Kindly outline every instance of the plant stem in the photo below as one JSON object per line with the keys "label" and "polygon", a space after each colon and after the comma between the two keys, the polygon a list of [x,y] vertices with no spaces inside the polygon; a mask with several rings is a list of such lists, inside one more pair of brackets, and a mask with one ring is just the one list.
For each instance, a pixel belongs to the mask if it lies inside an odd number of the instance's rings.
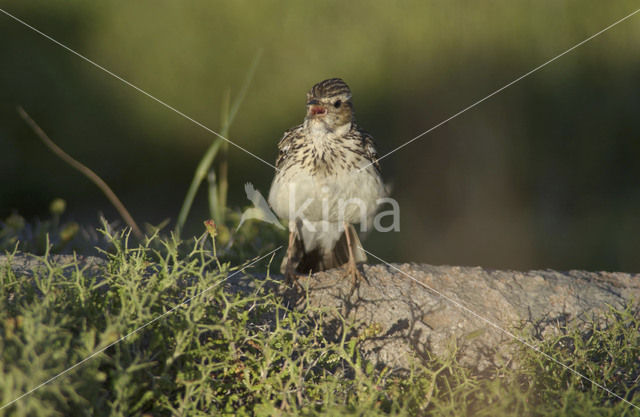
{"label": "plant stem", "polygon": [[[220,166],[219,174],[217,179],[218,183],[217,187],[209,186],[209,191],[216,194],[209,196],[210,210],[214,215],[214,219],[219,225],[223,225],[224,213],[226,206],[228,187],[228,163],[227,159],[228,149],[228,142],[217,139],[211,145],[199,163],[178,216],[175,232],[179,238],[187,218],[197,191],[201,183],[207,175],[215,157],[222,145],[223,149],[222,151],[223,159]],[[262,50],[259,50],[254,59],[238,95],[223,121],[220,136],[227,137],[231,125],[245,97],[254,74],[262,54]]]}
{"label": "plant stem", "polygon": [[[240,107],[243,102],[256,70],[262,55],[262,50],[259,50],[256,54],[241,88],[231,107],[229,107],[230,95],[228,91],[225,97],[222,116],[222,125],[221,134],[227,138],[231,126]],[[224,224],[227,204],[228,188],[228,149],[229,145],[225,142],[222,147],[218,172],[217,195],[217,206],[215,210],[218,216],[214,218],[219,225]]]}
{"label": "plant stem", "polygon": [[[209,192],[214,193],[214,197],[210,195],[210,201],[215,201],[214,205],[210,207],[210,211],[214,213],[213,217],[218,225],[223,225],[225,218],[225,212],[227,204],[228,180],[228,143],[223,143],[220,152],[218,174],[215,188],[210,187]],[[230,106],[230,90],[227,89],[224,97],[221,115],[222,131],[223,136],[227,137],[230,127],[230,120],[229,116]]]}
{"label": "plant stem", "polygon": [[190,186],[186,195],[181,209],[178,216],[176,227],[176,235],[179,237],[182,230],[196,194],[201,182],[205,178],[214,159],[223,141],[219,139],[213,142],[199,163]]}

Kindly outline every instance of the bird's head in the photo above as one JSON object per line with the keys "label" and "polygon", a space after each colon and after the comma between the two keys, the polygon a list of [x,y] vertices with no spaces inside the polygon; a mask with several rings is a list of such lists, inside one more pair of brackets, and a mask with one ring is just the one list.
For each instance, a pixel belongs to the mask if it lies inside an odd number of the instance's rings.
{"label": "bird's head", "polygon": [[340,78],[332,78],[320,82],[313,86],[307,94],[307,111],[306,120],[319,121],[325,124],[328,128],[333,129],[347,124],[351,122],[353,118],[353,108],[351,98],[351,91],[347,84]]}

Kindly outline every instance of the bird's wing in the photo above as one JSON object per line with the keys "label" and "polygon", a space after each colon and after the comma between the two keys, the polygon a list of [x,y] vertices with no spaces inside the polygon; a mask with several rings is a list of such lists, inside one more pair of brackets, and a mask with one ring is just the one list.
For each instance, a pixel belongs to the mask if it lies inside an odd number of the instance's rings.
{"label": "bird's wing", "polygon": [[256,191],[255,199],[251,201],[253,201],[255,207],[260,211],[262,216],[261,220],[274,224],[279,227],[283,228],[280,223],[280,219],[274,214],[269,205],[262,194]]}
{"label": "bird's wing", "polygon": [[378,161],[378,156],[373,138],[369,133],[363,130],[358,126],[354,125],[350,133],[358,137],[361,141],[361,147],[362,151],[358,152],[365,156],[365,157],[377,170],[379,174],[381,170]]}
{"label": "bird's wing", "polygon": [[262,194],[258,192],[256,192],[255,197],[252,201],[256,207],[257,207],[265,211],[270,212],[270,207],[268,203]]}
{"label": "bird's wing", "polygon": [[236,229],[237,232],[246,220],[257,219],[262,220],[262,215],[261,211],[257,209],[252,207],[252,208],[247,209],[242,213],[241,218],[238,225]]}
{"label": "bird's wing", "polygon": [[253,184],[249,182],[245,184],[245,191],[248,199],[253,203],[254,207],[246,209],[241,216],[241,220],[237,228],[238,229],[247,219],[257,219],[275,224],[279,227],[283,228],[278,218],[271,210],[269,205],[262,194],[253,186]]}
{"label": "bird's wing", "polygon": [[287,158],[294,144],[295,139],[299,135],[299,131],[302,129],[302,125],[299,125],[284,132],[282,139],[278,142],[279,154],[276,160],[276,168],[280,168],[281,166]]}
{"label": "bird's wing", "polygon": [[260,193],[256,191],[256,190],[252,183],[248,182],[247,182],[244,187],[247,198],[250,201],[255,205],[256,194],[260,195]]}
{"label": "bird's wing", "polygon": [[365,152],[367,157],[373,164],[379,173],[381,171],[380,166],[378,160],[378,156],[373,139],[370,135],[366,134],[364,137]]}

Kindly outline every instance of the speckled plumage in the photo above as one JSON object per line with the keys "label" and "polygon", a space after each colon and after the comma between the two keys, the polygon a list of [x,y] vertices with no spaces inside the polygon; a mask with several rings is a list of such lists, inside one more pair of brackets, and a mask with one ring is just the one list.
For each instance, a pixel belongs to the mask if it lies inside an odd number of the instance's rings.
{"label": "speckled plumage", "polygon": [[276,160],[276,167],[280,170],[286,170],[292,165],[303,164],[301,165],[311,164],[310,168],[313,173],[319,173],[324,172],[329,175],[334,174],[336,170],[359,169],[363,161],[374,166],[379,175],[380,169],[377,159],[377,154],[373,140],[371,136],[352,122],[349,130],[342,136],[335,138],[335,143],[327,143],[324,151],[309,145],[304,123],[286,131],[283,137],[278,144],[279,154]]}
{"label": "speckled plumage", "polygon": [[[345,263],[343,230],[355,223],[369,223],[375,214],[378,199],[384,196],[384,188],[381,178],[373,138],[354,122],[350,88],[340,79],[334,78],[315,84],[307,95],[307,115],[302,124],[286,131],[278,146],[280,152],[276,161],[277,172],[270,190],[269,202],[277,215],[289,221],[290,232],[296,232],[298,254],[295,267],[299,272],[316,271],[338,266]],[[366,260],[366,254],[360,249],[354,253],[357,262]],[[353,199],[360,204],[340,205]],[[358,239],[354,229],[350,235],[351,239]],[[295,255],[290,247],[288,259]]]}

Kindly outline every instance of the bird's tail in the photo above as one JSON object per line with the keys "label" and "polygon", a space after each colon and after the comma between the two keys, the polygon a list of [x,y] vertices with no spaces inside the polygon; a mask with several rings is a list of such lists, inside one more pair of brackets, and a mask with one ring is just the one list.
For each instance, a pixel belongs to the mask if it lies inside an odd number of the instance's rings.
{"label": "bird's tail", "polygon": [[[326,270],[339,267],[347,263],[349,259],[349,246],[344,232],[331,250],[325,250],[320,247],[310,251],[305,251],[304,243],[299,232],[294,239],[293,247],[289,248],[288,256],[284,258],[280,269],[284,273],[286,268],[286,264],[288,259],[295,265],[296,272],[304,274]],[[348,229],[349,237],[356,262],[366,262],[367,258],[366,254],[363,249],[357,233],[353,225],[349,225]]]}

